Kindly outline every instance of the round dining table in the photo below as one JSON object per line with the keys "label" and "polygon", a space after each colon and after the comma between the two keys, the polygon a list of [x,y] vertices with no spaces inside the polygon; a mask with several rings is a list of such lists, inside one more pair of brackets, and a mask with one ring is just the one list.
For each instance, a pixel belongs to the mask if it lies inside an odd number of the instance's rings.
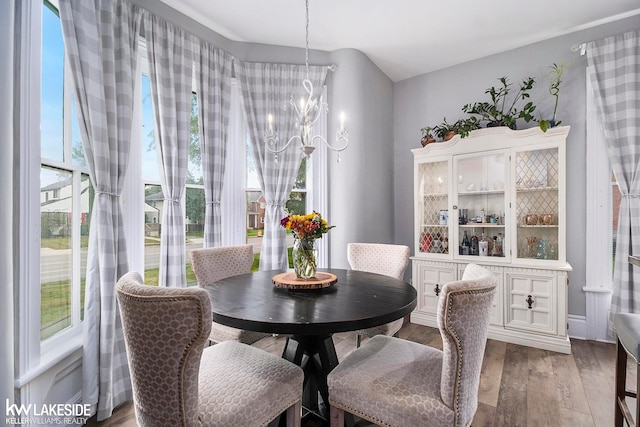
{"label": "round dining table", "polygon": [[282,357],[302,367],[305,373],[303,405],[306,411],[326,419],[326,411],[329,406],[328,399],[327,375],[339,364],[332,337],[334,333],[352,331],[382,325],[408,315],[416,307],[417,295],[415,288],[407,283],[388,276],[359,271],[339,269],[321,269],[317,271],[336,275],[337,283],[320,289],[295,290],[274,286],[273,278],[286,270],[261,271],[230,277],[204,286],[211,298],[213,321],[240,329],[266,333],[288,335]]}

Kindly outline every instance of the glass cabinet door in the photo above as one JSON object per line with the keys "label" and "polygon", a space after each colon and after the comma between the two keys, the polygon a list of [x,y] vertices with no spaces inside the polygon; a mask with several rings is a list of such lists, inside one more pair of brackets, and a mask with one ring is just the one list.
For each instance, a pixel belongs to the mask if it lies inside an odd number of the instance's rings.
{"label": "glass cabinet door", "polygon": [[558,260],[558,252],[559,230],[558,224],[559,198],[559,164],[557,148],[515,152],[515,173],[516,191],[515,204],[517,224],[517,252],[516,256],[520,259],[553,260]]}
{"label": "glass cabinet door", "polygon": [[423,253],[449,255],[449,214],[448,210],[449,204],[449,160],[420,163],[417,169],[419,186],[418,191],[417,215],[418,219],[418,236],[416,253]]}
{"label": "glass cabinet door", "polygon": [[480,154],[462,155],[456,156],[454,160],[454,204],[456,228],[456,253],[462,257],[471,257],[480,256],[493,257],[497,261],[506,259],[508,238],[505,223],[507,208],[507,172],[508,155],[503,151],[493,151]]}

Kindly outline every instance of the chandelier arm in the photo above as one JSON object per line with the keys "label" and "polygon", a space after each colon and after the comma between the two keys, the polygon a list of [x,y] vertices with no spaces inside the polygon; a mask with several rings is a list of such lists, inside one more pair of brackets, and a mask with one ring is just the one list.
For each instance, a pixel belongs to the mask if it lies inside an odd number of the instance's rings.
{"label": "chandelier arm", "polygon": [[297,135],[293,135],[280,149],[274,149],[270,148],[274,143],[277,144],[277,138],[270,137],[266,137],[265,139],[267,143],[265,146],[268,151],[275,154],[281,153],[289,147],[294,139],[299,139],[301,138]]}
{"label": "chandelier arm", "polygon": [[337,137],[337,142],[343,141],[344,145],[343,147],[337,147],[330,144],[323,136],[319,135],[315,135],[312,139],[313,143],[315,143],[316,139],[320,140],[321,141],[330,149],[334,151],[339,152],[343,151],[348,147],[349,143],[348,136],[346,139],[345,137],[338,139]]}

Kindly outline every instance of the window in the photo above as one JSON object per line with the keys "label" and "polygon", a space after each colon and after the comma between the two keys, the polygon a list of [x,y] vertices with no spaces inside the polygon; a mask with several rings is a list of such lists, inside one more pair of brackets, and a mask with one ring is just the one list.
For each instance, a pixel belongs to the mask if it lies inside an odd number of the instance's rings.
{"label": "window", "polygon": [[[162,224],[162,214],[164,198],[161,186],[157,152],[150,82],[148,75],[146,59],[146,52],[142,51],[140,55],[143,65],[141,78],[142,100],[142,142],[141,146],[142,156],[142,177],[144,189],[144,234],[145,270],[144,278],[146,284],[157,285],[159,274],[161,228]],[[184,215],[186,242],[186,260],[185,271],[188,285],[196,285],[196,280],[190,265],[190,257],[189,252],[193,249],[203,247],[204,235],[205,200],[201,159],[198,119],[198,101],[195,92],[192,96],[192,108],[190,126],[190,139],[188,155],[188,167],[184,200],[185,211]]]}
{"label": "window", "polygon": [[45,1],[42,14],[42,67],[41,94],[41,117],[40,152],[41,156],[40,189],[40,339],[44,341],[63,331],[79,326],[83,313],[85,276],[90,214],[94,195],[87,171],[73,103],[70,72],[64,58],[64,49],[60,19],[54,6]]}
{"label": "window", "polygon": [[[264,230],[265,214],[266,202],[259,188],[259,181],[257,172],[254,161],[253,152],[249,135],[246,136],[246,178],[247,182],[246,197],[247,239],[247,243],[253,243],[255,248],[254,252],[259,252]],[[303,214],[307,213],[307,158],[303,155],[293,188],[285,207],[286,211],[292,214]],[[287,235],[289,248],[294,244],[291,236]]]}

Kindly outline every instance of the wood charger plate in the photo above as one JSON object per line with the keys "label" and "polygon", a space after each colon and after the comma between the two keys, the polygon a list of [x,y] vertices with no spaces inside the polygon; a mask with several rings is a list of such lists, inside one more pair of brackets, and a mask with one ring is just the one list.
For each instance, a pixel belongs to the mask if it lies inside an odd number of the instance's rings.
{"label": "wood charger plate", "polygon": [[337,276],[331,273],[317,272],[314,278],[306,279],[298,278],[294,272],[286,272],[275,275],[272,279],[274,286],[282,288],[297,290],[305,290],[325,288],[337,283]]}

